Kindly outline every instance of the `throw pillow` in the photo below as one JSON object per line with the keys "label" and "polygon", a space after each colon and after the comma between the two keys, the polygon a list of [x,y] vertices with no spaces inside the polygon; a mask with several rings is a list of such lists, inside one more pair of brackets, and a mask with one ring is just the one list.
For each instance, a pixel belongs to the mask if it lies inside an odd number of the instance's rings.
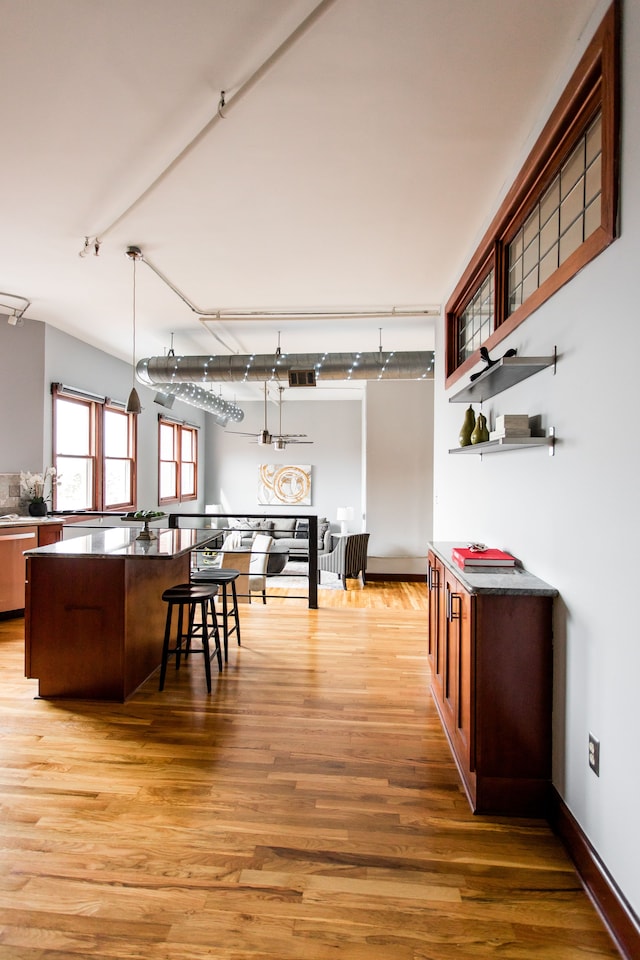
{"label": "throw pillow", "polygon": [[274,521],[273,532],[274,538],[294,537],[295,526],[296,522],[295,518],[279,518]]}
{"label": "throw pillow", "polygon": [[309,527],[308,520],[299,520],[296,522],[295,533],[295,539],[308,539],[309,533]]}

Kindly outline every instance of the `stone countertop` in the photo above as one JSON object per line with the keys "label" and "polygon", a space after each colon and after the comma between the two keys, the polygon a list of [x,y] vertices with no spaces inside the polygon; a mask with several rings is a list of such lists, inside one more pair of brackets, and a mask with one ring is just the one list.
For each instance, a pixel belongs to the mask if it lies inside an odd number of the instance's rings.
{"label": "stone countertop", "polygon": [[215,531],[200,529],[185,529],[151,528],[156,538],[151,540],[137,540],[142,524],[135,528],[123,523],[121,527],[111,527],[49,545],[25,551],[25,557],[53,557],[90,559],[95,558],[158,558],[179,557],[208,542],[215,536]]}
{"label": "stone countertop", "polygon": [[64,522],[63,518],[53,516],[41,517],[21,516],[5,515],[0,517],[0,527],[26,526],[54,524],[59,524]]}
{"label": "stone countertop", "polygon": [[465,587],[470,594],[500,594],[521,595],[558,596],[558,590],[530,573],[518,564],[514,567],[488,567],[480,566],[463,570],[452,559],[452,548],[457,547],[467,547],[469,542],[432,542],[428,546]]}

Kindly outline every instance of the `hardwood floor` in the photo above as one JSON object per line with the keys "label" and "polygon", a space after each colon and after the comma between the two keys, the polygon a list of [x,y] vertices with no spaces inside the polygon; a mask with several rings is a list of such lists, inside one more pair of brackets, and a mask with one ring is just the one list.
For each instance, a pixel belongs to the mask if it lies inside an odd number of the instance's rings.
{"label": "hardwood floor", "polygon": [[170,667],[164,692],[159,694],[157,673],[125,704],[38,701],[36,683],[23,677],[23,620],[0,621],[0,804],[0,960],[80,960],[91,957],[136,960],[474,960],[482,958],[573,960],[618,957],[560,844],[543,821],[472,817],[428,691],[428,669],[425,655],[426,591],[423,584],[374,583],[347,591],[321,591],[318,611],[285,599],[247,605],[241,610],[242,647],[231,646],[228,665],[207,696],[201,659],[195,658],[177,673]]}

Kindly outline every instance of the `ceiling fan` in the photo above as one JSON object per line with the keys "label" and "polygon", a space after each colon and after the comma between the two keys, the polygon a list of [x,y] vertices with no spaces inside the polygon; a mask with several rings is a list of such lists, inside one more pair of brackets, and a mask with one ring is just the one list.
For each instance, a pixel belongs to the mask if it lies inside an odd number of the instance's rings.
{"label": "ceiling fan", "polygon": [[285,388],[279,385],[279,430],[278,434],[271,434],[268,428],[267,415],[267,381],[264,384],[264,429],[260,431],[257,435],[252,433],[237,431],[226,431],[229,433],[250,437],[260,445],[273,445],[274,449],[279,450],[284,450],[288,444],[314,443],[312,441],[301,439],[307,436],[306,434],[282,434],[282,394]]}

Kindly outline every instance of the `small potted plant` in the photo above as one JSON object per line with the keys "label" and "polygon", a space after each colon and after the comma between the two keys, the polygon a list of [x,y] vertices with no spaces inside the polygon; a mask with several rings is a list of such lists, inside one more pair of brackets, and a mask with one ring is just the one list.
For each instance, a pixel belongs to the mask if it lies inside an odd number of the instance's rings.
{"label": "small potted plant", "polygon": [[[38,517],[46,517],[48,512],[47,502],[52,496],[53,486],[57,481],[56,469],[50,465],[43,473],[20,472],[20,491],[24,499],[28,501],[28,511],[31,516]],[[47,485],[49,485],[49,491],[47,496]]]}

